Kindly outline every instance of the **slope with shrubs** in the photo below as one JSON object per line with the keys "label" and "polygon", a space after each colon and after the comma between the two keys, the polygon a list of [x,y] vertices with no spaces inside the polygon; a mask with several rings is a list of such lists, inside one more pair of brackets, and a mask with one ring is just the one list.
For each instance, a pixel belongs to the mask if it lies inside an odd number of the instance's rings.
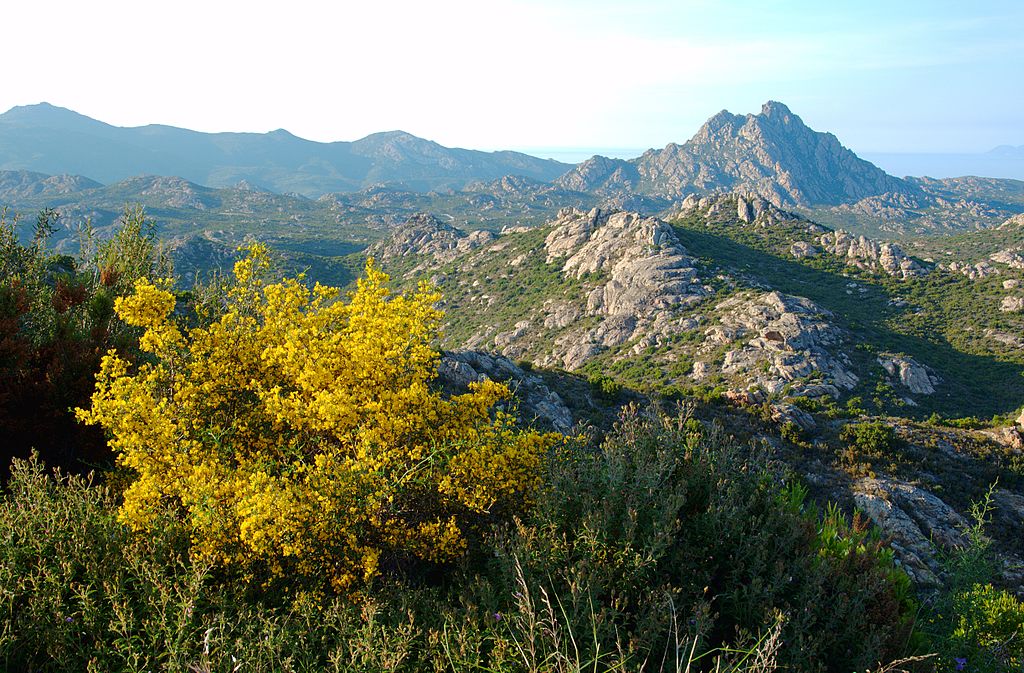
{"label": "slope with shrubs", "polygon": [[[945,670],[967,655],[974,662],[1020,662],[1012,646],[1021,603],[975,572],[920,614],[912,588],[883,539],[860,518],[811,507],[797,478],[758,447],[741,444],[683,410],[669,417],[630,407],[603,440],[545,435],[517,426],[497,404],[508,392],[493,382],[452,398],[436,392],[436,296],[427,286],[402,297],[389,294],[386,277],[372,266],[346,301],[335,289],[264,277],[265,251],[256,246],[221,290],[177,296],[165,281],[139,277],[130,293],[110,303],[132,341],[103,358],[92,403],[78,414],[106,430],[120,466],[90,479],[49,473],[38,457],[16,461],[0,503],[0,666],[8,670],[684,671],[862,671],[943,646],[942,657],[904,662],[918,670]],[[980,533],[973,547],[987,553]]]}

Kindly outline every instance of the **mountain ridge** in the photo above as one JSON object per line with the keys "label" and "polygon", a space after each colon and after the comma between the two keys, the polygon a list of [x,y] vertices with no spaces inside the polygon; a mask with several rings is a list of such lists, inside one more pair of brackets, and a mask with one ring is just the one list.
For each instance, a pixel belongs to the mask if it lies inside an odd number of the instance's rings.
{"label": "mountain ridge", "polygon": [[0,169],[33,171],[50,174],[80,174],[105,184],[141,174],[173,175],[210,187],[227,187],[242,180],[280,193],[293,192],[314,198],[333,191],[354,191],[385,180],[420,191],[461,187],[470,181],[495,179],[514,173],[549,182],[566,171],[571,165],[510,151],[488,152],[446,147],[402,131],[379,132],[358,140],[324,143],[303,139],[283,129],[262,133],[233,132],[207,133],[158,124],[135,127],[116,127],[64,108],[43,104],[15,107],[0,116]]}

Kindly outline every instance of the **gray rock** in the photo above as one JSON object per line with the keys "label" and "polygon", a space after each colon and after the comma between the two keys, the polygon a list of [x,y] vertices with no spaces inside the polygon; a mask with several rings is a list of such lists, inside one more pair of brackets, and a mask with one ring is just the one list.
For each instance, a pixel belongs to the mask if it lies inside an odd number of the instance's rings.
{"label": "gray rock", "polygon": [[940,568],[933,543],[949,551],[965,545],[964,531],[968,522],[941,499],[926,490],[899,480],[881,477],[860,479],[854,486],[854,499],[856,504],[892,541],[892,546],[904,568],[917,584],[927,586],[937,586]]}
{"label": "gray rock", "polygon": [[449,262],[470,251],[494,241],[496,237],[491,231],[476,231],[469,234],[429,214],[421,213],[412,216],[387,239],[378,242],[368,248],[367,255],[383,259],[393,259],[412,255],[424,258],[414,270],[420,270]]}
{"label": "gray rock", "polygon": [[816,257],[821,253],[820,249],[807,242],[801,241],[797,241],[792,244],[790,248],[790,254],[797,259],[802,259]]}
{"label": "gray rock", "polygon": [[[596,208],[587,213],[573,209],[562,209],[545,241],[548,264],[560,264],[564,275],[595,282],[586,295],[586,314],[601,318],[597,326],[556,340],[554,358],[569,370],[578,369],[588,359],[605,349],[643,338],[652,343],[661,335],[684,330],[681,321],[672,319],[673,314],[702,300],[708,293],[695,272],[694,261],[679,242],[672,228],[660,220],[630,212],[605,213]],[[565,308],[550,319],[550,325],[568,327],[579,318]]]}
{"label": "gray rock", "polygon": [[908,256],[897,245],[890,243],[879,243],[863,236],[856,236],[843,231],[828,232],[821,236],[820,243],[826,251],[844,259],[847,264],[859,268],[880,270],[889,275],[904,279],[926,274],[926,269]]}
{"label": "gray rock", "polygon": [[938,378],[930,373],[928,369],[910,357],[899,355],[882,354],[877,359],[878,363],[882,366],[889,376],[894,378],[899,384],[907,388],[911,393],[929,395],[935,392],[934,386],[940,382]]}
{"label": "gray rock", "polygon": [[780,425],[788,423],[793,423],[806,433],[813,433],[816,429],[816,424],[813,417],[809,413],[790,403],[773,403],[770,407],[770,412],[772,420]]}
{"label": "gray rock", "polygon": [[771,393],[778,393],[789,383],[820,371],[828,390],[852,389],[858,381],[840,355],[833,354],[843,339],[843,333],[829,321],[831,314],[810,300],[776,292],[758,294],[744,293],[731,297],[716,307],[720,324],[706,329],[702,351],[709,353],[724,345],[736,343],[736,347],[727,351],[721,363],[721,373],[734,378],[742,378],[748,387],[759,387]]}
{"label": "gray rock", "polygon": [[994,262],[1006,265],[1014,269],[1024,269],[1024,256],[1019,248],[1011,248],[1003,250],[991,255],[989,259]]}
{"label": "gray rock", "polygon": [[506,383],[512,391],[518,403],[518,415],[523,420],[549,427],[559,432],[568,433],[573,429],[574,421],[571,413],[560,397],[546,386],[540,377],[526,372],[507,358],[473,351],[443,352],[438,369],[438,377],[445,390],[451,394],[465,392],[470,383],[486,380],[493,380]]}
{"label": "gray rock", "polygon": [[1005,312],[1019,312],[1024,310],[1024,297],[1014,296],[1007,296],[1003,298],[1000,307],[1000,311]]}

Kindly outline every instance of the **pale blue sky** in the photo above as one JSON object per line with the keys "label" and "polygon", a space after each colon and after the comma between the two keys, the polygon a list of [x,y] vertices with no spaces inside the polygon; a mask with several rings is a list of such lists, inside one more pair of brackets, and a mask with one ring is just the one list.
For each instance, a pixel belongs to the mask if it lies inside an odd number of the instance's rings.
{"label": "pale blue sky", "polygon": [[551,0],[336,3],[337,7],[309,0],[150,3],[122,0],[84,3],[61,0],[4,6],[4,33],[8,64],[0,91],[0,109],[44,100],[117,125],[162,123],[204,130],[266,131],[281,127],[315,140],[351,140],[375,131],[402,129],[447,145],[479,148],[596,147],[641,148],[685,141],[707,117],[722,109],[756,113],[765,99],[781,100],[817,130],[829,130],[857,152],[975,152],[1003,144],[1024,145],[1024,2],[869,1],[832,3],[787,1],[726,2]]}

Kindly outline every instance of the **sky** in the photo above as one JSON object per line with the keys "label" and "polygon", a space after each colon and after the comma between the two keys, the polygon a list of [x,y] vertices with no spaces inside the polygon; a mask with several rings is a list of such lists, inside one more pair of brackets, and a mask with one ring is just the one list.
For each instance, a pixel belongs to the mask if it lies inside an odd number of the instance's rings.
{"label": "sky", "polygon": [[855,2],[625,0],[519,0],[347,1],[177,0],[173,2],[39,0],[3,3],[5,67],[0,83],[0,109],[46,101],[122,127],[158,123],[206,131],[268,131],[281,128],[313,141],[354,140],[374,132],[400,129],[448,146],[491,149],[647,148],[687,140],[706,118],[725,108],[735,113],[756,113],[767,99],[783,101],[813,129],[830,131],[856,152],[981,152],[1003,144],[1024,146],[1024,1],[866,0]]}

